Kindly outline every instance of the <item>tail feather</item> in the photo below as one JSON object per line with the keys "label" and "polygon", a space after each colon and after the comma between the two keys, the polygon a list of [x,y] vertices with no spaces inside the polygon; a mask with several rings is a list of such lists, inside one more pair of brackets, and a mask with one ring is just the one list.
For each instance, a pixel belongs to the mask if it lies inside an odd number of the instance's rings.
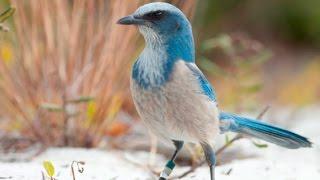
{"label": "tail feather", "polygon": [[231,113],[221,112],[220,115],[220,131],[224,132],[228,131],[240,133],[258,138],[277,145],[291,149],[295,149],[303,147],[311,147],[312,143],[306,138],[302,136],[284,129],[277,127],[271,125],[260,121],[247,118],[236,115]]}

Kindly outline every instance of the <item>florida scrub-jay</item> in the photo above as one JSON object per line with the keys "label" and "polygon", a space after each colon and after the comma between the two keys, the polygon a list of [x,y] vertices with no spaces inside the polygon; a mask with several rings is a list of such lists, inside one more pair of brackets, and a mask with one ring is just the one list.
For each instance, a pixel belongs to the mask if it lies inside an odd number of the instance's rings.
{"label": "florida scrub-jay", "polygon": [[210,179],[214,180],[215,155],[214,151],[210,144],[219,133],[230,131],[253,136],[284,147],[293,149],[303,147],[310,147],[311,143],[306,138],[292,132],[255,120],[229,113],[219,111],[217,105],[216,93],[210,84],[195,63],[195,51],[191,25],[185,15],[176,7],[167,3],[157,2],[144,5],[137,9],[133,14],[123,18],[118,21],[119,24],[128,25],[136,25],[143,36],[146,44],[144,49],[136,61],[133,66],[131,82],[131,91],[135,106],[142,120],[149,129],[163,140],[172,142],[177,149],[161,174],[159,179],[166,179],[169,175],[174,166],[174,161],[178,152],[182,147],[184,142],[200,143],[203,149],[206,160],[210,168]]}

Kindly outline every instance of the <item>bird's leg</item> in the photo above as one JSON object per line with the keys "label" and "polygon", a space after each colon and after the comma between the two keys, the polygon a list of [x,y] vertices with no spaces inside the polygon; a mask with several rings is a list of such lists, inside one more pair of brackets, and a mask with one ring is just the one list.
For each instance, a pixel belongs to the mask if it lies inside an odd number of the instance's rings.
{"label": "bird's leg", "polygon": [[169,161],[167,162],[165,167],[163,171],[161,172],[159,180],[166,180],[169,175],[170,175],[172,171],[175,166],[175,162],[174,162],[178,153],[182,148],[184,143],[183,141],[179,141],[173,140],[174,145],[176,149],[173,155]]}
{"label": "bird's leg", "polygon": [[215,180],[215,167],[216,161],[215,154],[212,148],[209,144],[205,143],[201,143],[202,148],[204,152],[206,160],[210,169],[210,174],[211,180]]}
{"label": "bird's leg", "polygon": [[173,140],[174,145],[176,149],[171,159],[171,161],[174,161],[175,160],[178,153],[182,148],[184,143],[183,141],[179,141]]}

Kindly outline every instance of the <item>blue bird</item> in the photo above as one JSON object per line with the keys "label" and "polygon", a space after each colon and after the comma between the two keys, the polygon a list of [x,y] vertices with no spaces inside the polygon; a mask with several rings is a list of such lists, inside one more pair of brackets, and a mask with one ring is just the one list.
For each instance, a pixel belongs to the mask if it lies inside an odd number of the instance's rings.
{"label": "blue bird", "polygon": [[214,180],[214,170],[216,162],[215,154],[213,149],[211,143],[218,134],[230,131],[252,136],[287,148],[294,149],[304,147],[311,147],[311,142],[306,138],[284,129],[267,124],[257,120],[239,116],[239,115],[218,111],[216,93],[204,75],[199,69],[195,63],[195,51],[191,25],[183,12],[171,4],[160,2],[156,2],[143,5],[136,10],[133,14],[120,19],[117,24],[130,25],[136,25],[143,36],[146,44],[144,49],[133,65],[131,81],[130,85],[133,99],[137,110],[142,120],[149,129],[164,141],[173,143],[176,149],[173,155],[160,175],[160,179],[167,179],[175,165],[175,158],[185,142],[200,143],[203,149],[207,163],[210,168],[210,179]]}

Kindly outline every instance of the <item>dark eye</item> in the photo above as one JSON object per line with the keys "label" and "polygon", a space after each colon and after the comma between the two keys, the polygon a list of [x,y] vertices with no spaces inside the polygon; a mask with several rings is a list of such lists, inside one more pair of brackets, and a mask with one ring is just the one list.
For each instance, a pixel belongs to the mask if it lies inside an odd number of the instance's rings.
{"label": "dark eye", "polygon": [[155,20],[159,20],[162,19],[165,13],[162,11],[155,11],[153,12],[148,13],[144,15],[143,14],[143,19],[155,21]]}

